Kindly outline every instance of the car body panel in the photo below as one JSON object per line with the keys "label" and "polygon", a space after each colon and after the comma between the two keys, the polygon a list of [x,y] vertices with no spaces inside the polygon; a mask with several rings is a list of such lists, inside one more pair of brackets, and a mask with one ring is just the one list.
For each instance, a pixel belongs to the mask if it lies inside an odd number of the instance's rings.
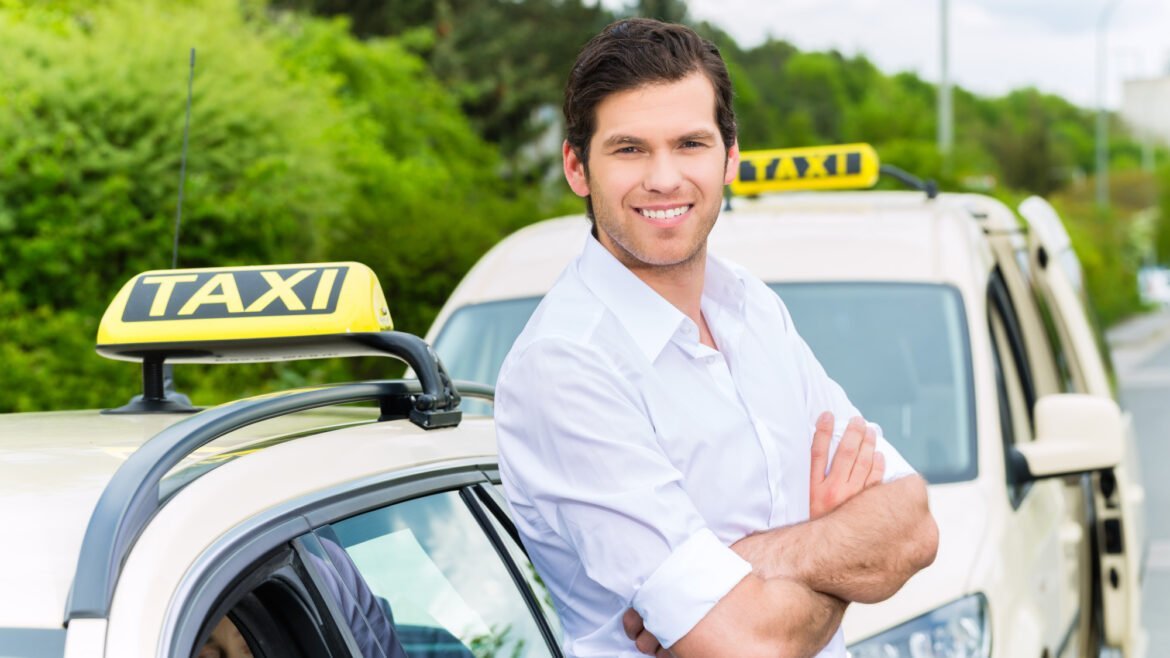
{"label": "car body panel", "polygon": [[[96,502],[115,471],[132,452],[164,428],[189,416],[187,414],[113,415],[92,411],[11,414],[0,417],[0,515],[2,527],[24,529],[18,541],[8,543],[5,552],[8,558],[0,563],[0,592],[21,592],[20,596],[0,596],[0,627],[60,628],[83,537]],[[283,435],[370,420],[373,412],[357,409],[333,409],[277,418],[247,427],[198,450],[180,463],[179,469]]]}
{"label": "car body panel", "polygon": [[394,474],[448,462],[469,460],[489,467],[495,463],[495,428],[487,419],[467,419],[456,429],[425,431],[407,423],[376,423],[316,434],[263,449],[260,453],[244,456],[198,478],[174,496],[156,515],[128,556],[114,596],[106,642],[106,656],[148,656],[165,652],[161,642],[174,606],[182,603],[171,598],[200,556],[235,527],[279,509],[306,505],[325,491],[374,478],[392,478]]}

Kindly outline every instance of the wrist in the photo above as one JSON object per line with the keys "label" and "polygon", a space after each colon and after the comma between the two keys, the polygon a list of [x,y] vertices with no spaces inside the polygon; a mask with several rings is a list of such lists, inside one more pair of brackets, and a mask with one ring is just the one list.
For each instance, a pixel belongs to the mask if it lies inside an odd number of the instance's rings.
{"label": "wrist", "polygon": [[730,546],[737,554],[752,565],[753,573],[765,579],[779,578],[800,583],[813,589],[807,579],[807,575],[802,568],[800,553],[793,545],[797,537],[789,526],[751,534]]}

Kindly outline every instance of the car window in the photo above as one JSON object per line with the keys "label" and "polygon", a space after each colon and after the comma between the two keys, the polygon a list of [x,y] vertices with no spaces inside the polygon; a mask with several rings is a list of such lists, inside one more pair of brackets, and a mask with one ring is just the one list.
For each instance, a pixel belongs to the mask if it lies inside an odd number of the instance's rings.
{"label": "car window", "polygon": [[1007,485],[1012,505],[1018,508],[1031,484],[1018,479],[1018,467],[1011,461],[1014,445],[1032,440],[1032,404],[1028,398],[1026,387],[1024,351],[1004,284],[994,273],[989,288],[988,300],[989,315],[988,319],[996,378],[1001,425],[1006,463]]}
{"label": "car window", "polygon": [[1003,334],[1000,338],[999,347],[1004,350],[1005,361],[1009,356],[1015,369],[1015,381],[1019,382],[1025,402],[1025,409],[1029,430],[1033,425],[1033,414],[1038,394],[1027,347],[1023,334],[1021,323],[1007,285],[1002,273],[997,269],[991,273],[988,288],[988,306],[1001,321],[1003,328]]}
{"label": "car window", "polygon": [[213,613],[203,620],[191,655],[195,658],[242,658],[249,655],[258,658],[321,658],[350,655],[340,629],[335,624],[321,623],[329,603],[323,599],[320,586],[309,577],[293,547],[284,545],[258,563],[251,564],[234,586],[217,598],[221,599],[212,609]]}
{"label": "car window", "polygon": [[1071,362],[1050,304],[1033,270],[1029,251],[1021,247],[1015,251],[1017,266],[1027,283],[1031,298],[1035,303],[1035,307],[1043,328],[1046,340],[1042,341],[1047,352],[1044,356],[1049,359],[1054,368],[1059,392],[1072,392],[1076,389],[1073,368],[1075,364]]}
{"label": "car window", "polygon": [[552,656],[528,605],[493,545],[457,492],[445,492],[392,505],[332,524],[329,529],[357,569],[371,592],[381,603],[407,656],[414,658],[512,656]]}
{"label": "car window", "polygon": [[59,628],[51,629],[29,628],[8,628],[0,627],[0,656],[7,658],[60,658],[64,655],[65,647],[65,630]]}
{"label": "car window", "polygon": [[799,332],[829,374],[844,390],[862,415],[881,426],[886,439],[932,484],[972,479],[977,473],[976,449],[968,333],[961,295],[954,287],[929,284],[848,282],[825,283],[771,284],[789,310]]}
{"label": "car window", "polygon": [[520,543],[519,535],[508,516],[509,507],[500,484],[478,487],[490,500],[485,502],[485,506],[489,508],[489,517],[495,530],[502,540],[512,560],[519,568],[542,611],[557,644],[563,643],[563,630],[557,613],[554,606],[551,594]]}
{"label": "car window", "polygon": [[540,301],[540,297],[532,297],[467,305],[456,310],[445,323],[435,341],[434,348],[441,359],[448,373],[454,378],[495,385],[503,360]]}

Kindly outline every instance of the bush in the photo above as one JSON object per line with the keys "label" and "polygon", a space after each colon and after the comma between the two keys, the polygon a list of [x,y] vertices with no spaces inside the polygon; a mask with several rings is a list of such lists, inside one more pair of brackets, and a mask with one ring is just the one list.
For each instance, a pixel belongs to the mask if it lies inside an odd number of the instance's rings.
{"label": "bush", "polygon": [[[169,267],[187,88],[189,45],[198,48],[179,264],[188,267],[343,259],[364,261],[380,274],[399,328],[421,333],[460,276],[503,232],[539,217],[539,209],[499,181],[500,159],[495,149],[480,139],[422,62],[392,40],[357,41],[348,35],[346,24],[284,15],[273,21],[260,5],[221,0],[41,4],[0,0],[0,112],[0,231],[0,341],[6,366],[0,373],[0,411],[119,405],[138,390],[138,368],[101,359],[92,352],[97,319],[118,288],[135,272]],[[309,362],[236,368],[190,367],[178,369],[179,385],[202,405],[267,389],[272,382],[307,383],[359,373],[391,374],[384,364]]]}

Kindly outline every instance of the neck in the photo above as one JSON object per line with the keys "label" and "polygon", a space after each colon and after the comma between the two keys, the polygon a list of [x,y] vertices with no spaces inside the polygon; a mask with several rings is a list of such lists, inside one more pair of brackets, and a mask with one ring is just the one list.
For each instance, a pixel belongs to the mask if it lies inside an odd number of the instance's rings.
{"label": "neck", "polygon": [[631,263],[619,258],[636,276],[702,328],[704,324],[701,315],[701,298],[705,280],[706,244],[691,259],[672,265],[664,266],[648,265],[644,263]]}

